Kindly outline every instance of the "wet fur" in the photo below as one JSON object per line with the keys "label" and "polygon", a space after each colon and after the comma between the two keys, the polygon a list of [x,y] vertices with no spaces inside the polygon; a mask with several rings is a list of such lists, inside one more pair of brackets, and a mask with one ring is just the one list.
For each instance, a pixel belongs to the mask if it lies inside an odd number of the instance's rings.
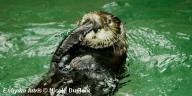
{"label": "wet fur", "polygon": [[[66,87],[71,88],[84,88],[88,86],[91,92],[89,93],[76,94],[74,93],[64,94],[60,96],[112,96],[117,88],[119,81],[118,75],[120,74],[124,64],[127,56],[126,53],[127,49],[126,36],[124,32],[122,32],[120,25],[120,20],[116,17],[108,13],[104,12],[93,12],[84,16],[79,22],[78,26],[85,25],[87,19],[92,20],[97,24],[94,24],[95,29],[99,29],[91,31],[95,31],[93,35],[98,33],[95,32],[100,32],[101,30],[110,32],[113,35],[109,35],[106,32],[106,36],[112,36],[103,40],[94,41],[93,39],[97,39],[97,37],[89,39],[87,35],[91,33],[89,32],[85,34],[84,30],[73,32],[69,35],[67,39],[66,39],[61,42],[53,56],[51,68],[47,74],[43,77],[41,81],[33,86],[33,88],[57,88],[57,89]],[[30,94],[26,93],[25,96],[50,96],[50,93]],[[107,28],[108,23],[108,18],[115,24]],[[55,96],[59,95],[56,92],[54,95]],[[98,16],[102,19],[98,19],[97,15]]]}

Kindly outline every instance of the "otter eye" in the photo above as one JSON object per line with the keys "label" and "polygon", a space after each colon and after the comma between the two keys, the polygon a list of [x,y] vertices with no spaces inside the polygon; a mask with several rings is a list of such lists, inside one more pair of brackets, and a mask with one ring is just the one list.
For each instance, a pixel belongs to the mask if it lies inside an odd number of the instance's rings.
{"label": "otter eye", "polygon": [[110,20],[112,19],[108,20],[108,24],[111,24],[112,20]]}

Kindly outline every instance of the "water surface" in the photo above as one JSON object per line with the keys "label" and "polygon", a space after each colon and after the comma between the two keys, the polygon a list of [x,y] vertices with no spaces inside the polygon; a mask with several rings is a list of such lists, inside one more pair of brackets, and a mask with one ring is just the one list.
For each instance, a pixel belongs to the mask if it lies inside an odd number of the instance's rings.
{"label": "water surface", "polygon": [[0,96],[14,96],[14,94],[3,93],[3,88],[25,88],[34,82],[38,80],[41,75],[47,72],[52,54],[63,37],[67,36],[69,31],[75,26],[75,22],[84,14],[91,11],[103,10],[104,11],[110,12],[119,17],[125,24],[125,30],[127,34],[129,43],[128,56],[126,64],[130,66],[127,72],[131,75],[128,77],[123,79],[122,82],[130,81],[120,88],[116,94],[116,96],[191,96],[192,94],[192,37],[192,0],[120,0],[116,1],[106,0],[96,0],[98,1],[90,0],[85,1],[79,0],[38,0],[34,1],[26,0],[0,0],[0,75]]}

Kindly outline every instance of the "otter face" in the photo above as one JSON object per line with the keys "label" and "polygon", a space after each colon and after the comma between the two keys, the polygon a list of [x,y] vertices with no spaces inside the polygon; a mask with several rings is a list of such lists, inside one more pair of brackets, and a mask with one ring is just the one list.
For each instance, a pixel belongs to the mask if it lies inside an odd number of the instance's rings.
{"label": "otter face", "polygon": [[93,26],[93,30],[86,34],[82,40],[81,45],[84,45],[93,48],[97,49],[102,48],[104,48],[112,46],[117,42],[119,37],[121,34],[121,26],[120,28],[121,23],[119,19],[116,17],[108,13],[104,12],[91,12],[93,13],[89,13],[83,16],[81,20],[79,21],[78,26],[80,26],[87,23],[88,22],[92,23],[94,27]]}

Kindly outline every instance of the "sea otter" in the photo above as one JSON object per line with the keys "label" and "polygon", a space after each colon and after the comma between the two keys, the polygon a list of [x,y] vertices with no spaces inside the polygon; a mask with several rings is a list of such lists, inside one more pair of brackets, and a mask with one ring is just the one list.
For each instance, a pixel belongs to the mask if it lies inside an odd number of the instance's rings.
{"label": "sea otter", "polygon": [[[36,95],[41,96],[112,96],[117,88],[119,81],[117,76],[120,74],[126,59],[127,45],[125,32],[123,30],[123,25],[118,17],[106,12],[102,12],[92,12],[85,15],[79,20],[77,24],[77,28],[74,29],[69,36],[60,43],[57,49],[53,55],[49,72],[42,79],[38,84],[35,84],[33,88],[38,88],[43,90],[39,93],[27,93],[26,91],[26,96]],[[44,88],[48,89],[52,88],[59,89],[59,92],[58,90],[50,92],[50,91],[43,92]],[[76,91],[80,89],[82,91]]]}

